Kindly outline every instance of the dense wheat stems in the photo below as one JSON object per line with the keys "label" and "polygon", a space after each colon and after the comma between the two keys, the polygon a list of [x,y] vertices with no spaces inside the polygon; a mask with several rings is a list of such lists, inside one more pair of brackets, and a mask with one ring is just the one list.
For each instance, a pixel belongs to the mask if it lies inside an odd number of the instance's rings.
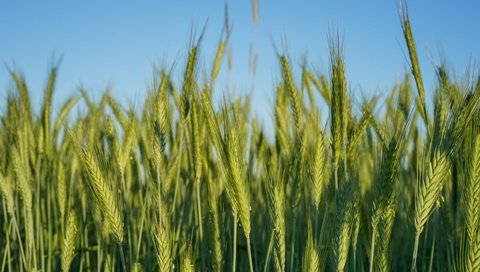
{"label": "dense wheat stems", "polygon": [[[424,52],[416,49],[408,16],[402,12],[401,22],[409,53],[412,72],[400,77],[391,89],[382,87],[377,93],[348,84],[346,69],[352,60],[345,57],[339,36],[330,36],[329,65],[312,69],[310,59],[305,58],[298,64],[294,56],[272,51],[278,62],[271,91],[271,104],[254,101],[259,96],[241,91],[235,96],[234,80],[225,82],[221,64],[226,56],[232,65],[229,23],[212,52],[204,52],[202,37],[190,45],[183,64],[156,68],[143,101],[126,101],[115,94],[115,89],[106,89],[103,94],[84,89],[57,104],[65,92],[56,86],[58,67],[50,69],[41,101],[32,100],[34,90],[28,88],[25,78],[10,70],[11,81],[0,112],[0,271],[260,271],[427,271],[478,271],[480,267],[480,128],[480,77],[473,73],[457,79],[445,63],[435,68],[437,78],[424,87],[419,61]],[[271,115],[258,116],[258,107],[268,107]]]}
{"label": "dense wheat stems", "polygon": [[[397,173],[400,167],[401,154],[404,138],[404,133],[407,127],[407,123],[403,122],[401,127],[392,138],[387,146],[384,146],[381,161],[375,178],[374,193],[371,218],[372,233],[370,255],[370,271],[373,271],[373,267],[375,260],[375,249],[377,236],[379,236],[381,244],[379,251],[382,255],[377,258],[377,264],[386,266],[386,256],[389,244],[392,225],[395,215],[395,208],[398,194],[396,186]],[[379,224],[381,227],[379,233]]]}

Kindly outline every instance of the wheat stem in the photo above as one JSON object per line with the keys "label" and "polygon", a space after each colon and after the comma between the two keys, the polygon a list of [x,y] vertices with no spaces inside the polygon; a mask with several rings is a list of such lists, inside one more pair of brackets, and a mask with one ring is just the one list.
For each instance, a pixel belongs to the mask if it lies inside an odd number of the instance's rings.
{"label": "wheat stem", "polygon": [[415,239],[413,251],[412,258],[412,263],[411,270],[412,272],[416,271],[416,266],[418,251],[419,242],[420,234],[421,233],[417,232],[415,234]]}
{"label": "wheat stem", "polygon": [[250,272],[254,272],[253,266],[252,255],[251,244],[250,237],[247,237],[247,251],[248,255],[249,263]]}

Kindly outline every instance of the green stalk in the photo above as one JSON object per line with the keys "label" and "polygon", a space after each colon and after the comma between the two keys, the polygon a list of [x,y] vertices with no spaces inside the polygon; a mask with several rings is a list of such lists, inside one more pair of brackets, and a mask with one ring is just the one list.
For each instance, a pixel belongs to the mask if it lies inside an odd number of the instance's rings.
{"label": "green stalk", "polygon": [[353,250],[353,272],[356,272],[357,270],[357,264],[356,266],[357,258],[357,251],[355,247]]}
{"label": "green stalk", "polygon": [[125,254],[123,248],[124,247],[120,244],[118,245],[120,252],[120,257],[122,266],[122,270],[123,272],[127,272],[127,270],[125,258]]}
{"label": "green stalk", "polygon": [[376,226],[374,226],[372,232],[371,246],[370,251],[370,263],[369,272],[373,272],[374,255],[375,249],[376,231]]}
{"label": "green stalk", "polygon": [[205,251],[203,245],[203,236],[202,217],[201,207],[200,194],[200,183],[196,183],[196,192],[198,216],[198,220],[200,239],[200,248],[202,264],[202,267],[205,267]]}
{"label": "green stalk", "polygon": [[319,239],[319,243],[320,245],[323,241],[323,237],[325,230],[325,226],[328,213],[329,206],[329,202],[327,202],[324,214],[322,221],[322,223],[320,231]]}
{"label": "green stalk", "polygon": [[142,239],[143,233],[143,229],[145,224],[146,210],[146,205],[144,205],[144,209],[142,209],[142,215],[140,223],[139,234],[137,245],[136,256],[136,262],[140,261],[139,260],[140,250]]}
{"label": "green stalk", "polygon": [[293,220],[292,237],[292,246],[290,262],[290,271],[294,271],[294,263],[295,245],[295,241],[296,223],[296,216],[294,216]]}
{"label": "green stalk", "polygon": [[419,240],[420,236],[420,232],[416,232],[415,236],[414,249],[413,248],[412,265],[411,270],[412,272],[416,271],[416,265],[418,250]]}
{"label": "green stalk", "polygon": [[179,133],[180,133],[179,140],[179,147],[178,153],[179,151],[178,157],[179,163],[177,170],[176,176],[174,193],[173,202],[171,208],[172,208],[171,212],[174,213],[174,211],[176,204],[180,175],[182,155],[183,154],[182,150],[184,134],[184,128],[182,124]]}
{"label": "green stalk", "polygon": [[433,240],[432,242],[431,253],[429,267],[429,272],[431,272],[433,267],[433,262],[435,250],[436,234],[436,228],[434,231]]}
{"label": "green stalk", "polygon": [[201,241],[203,241],[203,235],[202,218],[201,206],[200,195],[200,185],[198,182],[196,185],[196,195],[197,201],[198,219],[200,238]]}
{"label": "green stalk", "polygon": [[319,234],[318,233],[319,223],[319,211],[320,210],[316,209],[315,210],[314,225],[314,237],[316,237],[315,235]]}
{"label": "green stalk", "polygon": [[[6,240],[5,250],[2,262],[1,271],[5,271],[5,267],[7,258],[10,259],[10,233],[12,226],[12,221],[9,222],[6,233],[7,241]],[[5,219],[6,217],[6,215],[5,202],[3,202],[3,208]],[[9,271],[11,271],[10,262],[9,263]]]}
{"label": "green stalk", "polygon": [[233,232],[234,230],[233,237],[233,248],[232,265],[232,272],[235,272],[236,270],[236,256],[237,238],[237,216],[235,212],[234,214],[234,221]]}
{"label": "green stalk", "polygon": [[[18,243],[19,246],[21,258],[22,261],[23,259],[23,265],[26,269],[27,267],[27,258],[24,247],[23,246],[21,242]],[[16,231],[18,241],[21,241],[21,236],[17,221],[15,215],[12,218],[12,224],[13,224]]]}
{"label": "green stalk", "polygon": [[274,239],[274,235],[275,231],[272,231],[268,248],[266,258],[264,267],[263,272],[267,272],[271,256],[272,248],[273,250]]}
{"label": "green stalk", "polygon": [[250,272],[254,272],[253,265],[251,249],[251,243],[249,235],[247,238],[246,236],[247,242],[247,249],[249,261],[249,264]]}

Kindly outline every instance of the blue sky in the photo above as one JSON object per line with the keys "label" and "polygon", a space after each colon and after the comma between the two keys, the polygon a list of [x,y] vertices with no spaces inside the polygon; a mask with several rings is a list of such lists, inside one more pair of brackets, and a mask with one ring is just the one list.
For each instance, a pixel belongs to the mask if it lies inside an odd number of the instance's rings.
{"label": "blue sky", "polygon": [[[0,101],[4,101],[11,82],[6,66],[17,69],[25,75],[36,105],[41,98],[49,67],[62,56],[55,97],[56,104],[77,93],[80,87],[86,88],[93,97],[98,98],[107,86],[122,104],[140,105],[152,78],[154,65],[174,65],[176,78],[181,79],[192,29],[199,33],[207,21],[207,28],[201,50],[201,67],[209,70],[224,23],[224,7],[227,2],[233,29],[230,44],[233,51],[233,71],[222,73],[216,92],[221,96],[223,92],[236,93],[252,93],[254,110],[262,120],[270,119],[274,90],[273,86],[280,74],[272,44],[281,49],[285,39],[290,59],[297,71],[303,58],[307,57],[310,65],[315,71],[328,73],[328,32],[337,28],[343,38],[346,66],[350,88],[355,98],[359,99],[361,94],[369,95],[389,90],[400,76],[409,69],[399,19],[397,1],[314,1],[258,0],[259,22],[254,26],[250,1],[187,1],[178,1],[69,1],[4,1],[0,3],[0,60],[4,65],[0,66]],[[431,62],[446,60],[453,72],[460,76],[469,64],[475,66],[480,55],[480,30],[478,22],[479,2],[471,1],[408,1],[409,13],[427,88],[431,97],[434,76]],[[249,52],[251,47],[258,55],[257,75],[253,76],[249,71]]]}

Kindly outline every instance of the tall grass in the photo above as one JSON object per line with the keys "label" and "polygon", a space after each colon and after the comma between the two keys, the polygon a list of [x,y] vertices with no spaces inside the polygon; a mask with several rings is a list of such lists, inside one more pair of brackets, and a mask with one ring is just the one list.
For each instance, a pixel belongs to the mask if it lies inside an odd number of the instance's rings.
{"label": "tall grass", "polygon": [[[278,53],[280,81],[274,86],[273,131],[265,131],[257,117],[250,115],[250,97],[226,97],[222,104],[212,98],[228,44],[228,33],[219,40],[211,67],[201,71],[201,39],[191,45],[179,83],[171,71],[160,69],[141,108],[124,108],[107,90],[98,101],[92,100],[84,89],[60,105],[52,105],[58,68],[50,70],[40,113],[33,110],[26,81],[15,71],[10,72],[14,88],[7,96],[0,117],[0,245],[0,271],[327,271],[478,271],[480,267],[480,197],[480,77],[467,83],[448,74],[446,66],[437,67],[436,87],[425,90],[410,22],[404,9],[401,20],[412,71],[383,96],[360,99],[350,91],[341,39],[336,36],[331,37],[329,74],[316,74],[303,62],[298,75],[287,55]],[[72,114],[80,101],[86,109]]]}

